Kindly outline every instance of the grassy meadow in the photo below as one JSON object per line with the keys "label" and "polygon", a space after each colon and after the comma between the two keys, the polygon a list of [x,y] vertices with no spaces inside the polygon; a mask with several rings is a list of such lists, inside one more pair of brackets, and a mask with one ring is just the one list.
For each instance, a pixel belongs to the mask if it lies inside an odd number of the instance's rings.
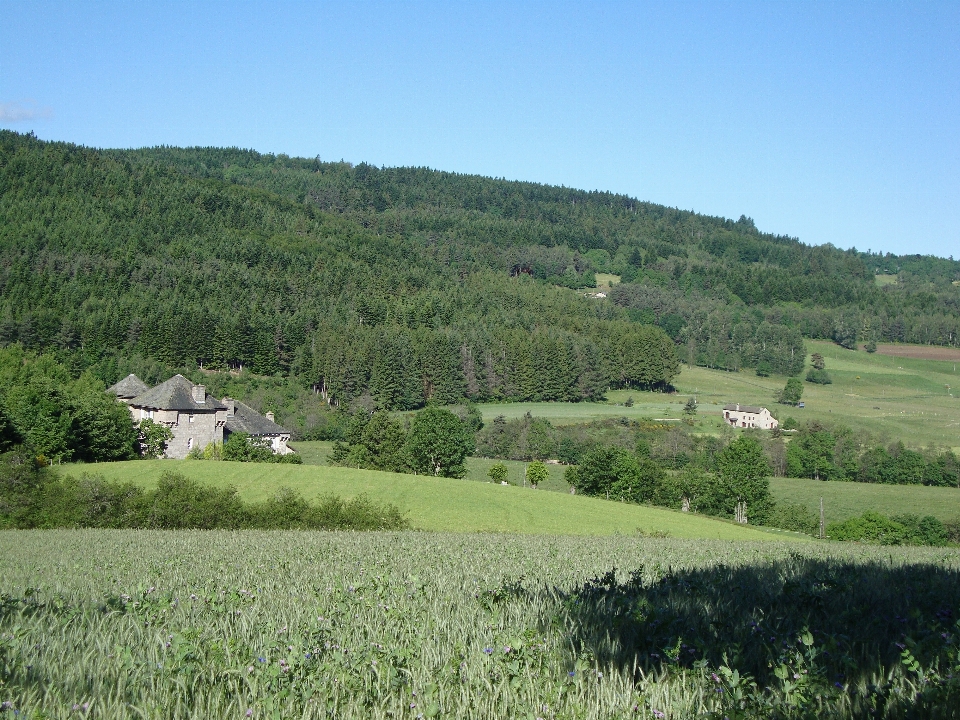
{"label": "grassy meadow", "polygon": [[953,488],[844,482],[830,482],[811,479],[771,478],[771,491],[777,502],[804,505],[819,515],[820,497],[824,502],[824,515],[827,523],[845,520],[870,509],[889,516],[902,514],[931,515],[944,522],[960,520],[960,490]]}
{"label": "grassy meadow", "polygon": [[414,529],[435,531],[496,532],[535,534],[598,535],[665,533],[672,537],[753,540],[781,538],[804,539],[803,535],[755,528],[676,511],[520,487],[347,468],[202,461],[142,460],[68,467],[66,471],[76,474],[86,471],[104,476],[108,480],[130,481],[145,487],[153,487],[163,472],[176,471],[202,483],[219,487],[234,486],[245,501],[263,501],[285,486],[310,499],[329,492],[348,499],[363,493],[379,503],[392,503],[407,513]]}
{"label": "grassy meadow", "polygon": [[[485,422],[499,415],[514,419],[528,412],[558,425],[579,423],[613,417],[681,421],[684,402],[695,396],[700,406],[693,431],[703,433],[719,433],[721,428],[721,408],[729,402],[765,406],[781,419],[791,416],[800,421],[816,420],[828,424],[843,424],[870,432],[891,442],[900,438],[907,446],[927,446],[932,444],[960,451],[960,374],[954,361],[899,357],[848,350],[829,342],[807,341],[808,350],[823,353],[833,384],[823,386],[804,382],[804,409],[776,405],[776,393],[785,386],[786,378],[778,376],[760,378],[752,371],[728,372],[684,365],[674,383],[676,394],[627,390],[610,391],[604,403],[488,403],[480,406]],[[633,400],[632,408],[625,405],[629,397]]]}
{"label": "grassy meadow", "polygon": [[14,718],[147,718],[486,718],[559,720],[729,718],[956,718],[960,707],[957,610],[960,605],[960,551],[803,544],[469,534],[71,530],[0,532],[0,716]]}
{"label": "grassy meadow", "polygon": [[[943,521],[951,521],[960,518],[960,493],[959,489],[908,485],[883,485],[849,482],[831,482],[809,479],[771,478],[771,492],[778,503],[802,504],[819,514],[819,499],[823,497],[826,522],[842,521],[873,509],[886,515],[895,515],[905,513],[934,516]],[[517,486],[522,485],[526,463],[472,457],[467,459],[467,479],[479,482],[490,482],[486,472],[495,462],[502,462],[508,467],[508,481]],[[294,444],[308,464],[325,465],[332,443],[320,442],[302,442]],[[539,489],[569,494],[570,486],[564,479],[565,465],[547,464],[550,480],[539,485]]]}

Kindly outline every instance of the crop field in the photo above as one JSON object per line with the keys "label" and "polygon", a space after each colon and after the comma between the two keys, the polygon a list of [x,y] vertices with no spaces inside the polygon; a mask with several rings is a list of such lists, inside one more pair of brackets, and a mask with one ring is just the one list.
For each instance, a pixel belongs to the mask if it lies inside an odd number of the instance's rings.
{"label": "crop field", "polygon": [[163,531],[5,531],[0,539],[0,713],[11,718],[484,718],[688,718],[957,717],[959,705],[960,551],[797,544],[470,534]]}
{"label": "crop field", "polygon": [[347,468],[204,461],[144,460],[65,467],[65,471],[75,475],[90,471],[111,480],[133,482],[144,487],[154,487],[163,472],[176,471],[208,486],[235,486],[242,498],[249,502],[266,500],[284,486],[309,499],[331,492],[348,500],[362,493],[379,503],[392,503],[404,511],[415,529],[437,531],[487,532],[513,532],[529,534],[600,535],[665,533],[672,537],[741,540],[786,539],[807,540],[806,535],[751,527],[671,510],[513,486]]}
{"label": "crop field", "polygon": [[938,360],[952,362],[960,362],[960,348],[954,348],[922,345],[886,344],[878,344],[876,352],[879,354],[897,357]]}

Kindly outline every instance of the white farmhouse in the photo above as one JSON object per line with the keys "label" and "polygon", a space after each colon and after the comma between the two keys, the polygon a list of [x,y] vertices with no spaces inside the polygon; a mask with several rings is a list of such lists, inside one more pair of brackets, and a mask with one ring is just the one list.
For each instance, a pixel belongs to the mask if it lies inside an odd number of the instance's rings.
{"label": "white farmhouse", "polygon": [[735,427],[746,428],[774,429],[780,424],[770,413],[767,408],[734,404],[729,404],[723,407],[723,416],[725,422]]}

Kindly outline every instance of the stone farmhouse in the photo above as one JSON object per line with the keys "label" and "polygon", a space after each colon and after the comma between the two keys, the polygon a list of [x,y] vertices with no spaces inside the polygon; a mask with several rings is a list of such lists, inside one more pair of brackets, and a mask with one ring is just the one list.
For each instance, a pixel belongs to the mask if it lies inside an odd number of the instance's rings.
{"label": "stone farmhouse", "polygon": [[220,401],[207,393],[204,385],[196,385],[179,374],[152,388],[132,374],[106,390],[128,405],[134,424],[148,418],[169,428],[174,435],[166,447],[165,458],[183,459],[195,448],[204,448],[211,443],[222,443],[232,432],[245,432],[255,439],[261,439],[272,448],[274,453],[285,454],[293,452],[287,445],[291,433],[274,422],[272,413],[261,415],[245,404],[227,397]]}
{"label": "stone farmhouse", "polygon": [[258,413],[247,405],[237,400],[226,397],[221,401],[227,406],[227,412],[224,433],[225,440],[233,432],[244,432],[253,438],[257,438],[270,447],[274,454],[284,455],[295,452],[286,445],[290,438],[290,432],[276,423],[273,412],[268,412],[264,415]]}
{"label": "stone farmhouse", "polygon": [[735,427],[748,428],[774,429],[780,424],[770,413],[767,408],[734,404],[728,404],[723,407],[723,417],[725,422]]}

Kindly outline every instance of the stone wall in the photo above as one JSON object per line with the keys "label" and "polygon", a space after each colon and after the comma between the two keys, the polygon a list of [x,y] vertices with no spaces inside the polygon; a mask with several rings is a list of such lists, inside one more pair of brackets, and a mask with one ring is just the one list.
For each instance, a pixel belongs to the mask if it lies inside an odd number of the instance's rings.
{"label": "stone wall", "polygon": [[170,427],[174,436],[168,443],[165,458],[184,459],[193,447],[202,449],[214,442],[223,443],[223,420],[224,412],[197,412],[192,414],[193,422],[190,421],[191,414],[187,412],[177,413],[173,411],[166,411],[178,416],[174,424]]}

